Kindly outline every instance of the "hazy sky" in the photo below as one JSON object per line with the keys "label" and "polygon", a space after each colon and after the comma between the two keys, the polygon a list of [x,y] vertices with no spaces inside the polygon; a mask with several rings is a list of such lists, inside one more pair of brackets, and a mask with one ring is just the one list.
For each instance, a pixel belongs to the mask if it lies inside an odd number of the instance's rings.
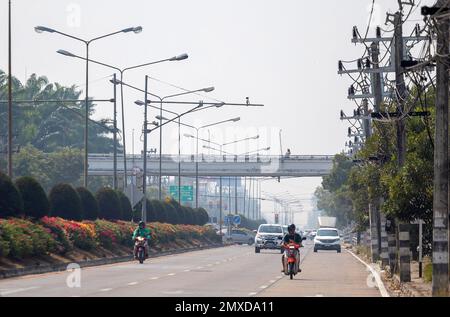
{"label": "hazy sky", "polygon": [[[55,50],[64,49],[79,55],[85,55],[83,44],[54,34],[36,34],[33,26],[42,25],[87,39],[132,26],[142,25],[142,34],[122,34],[91,44],[91,58],[122,67],[163,59],[186,52],[190,55],[188,61],[170,62],[130,72],[125,78],[126,82],[143,88],[145,75],[189,89],[215,86],[216,90],[207,96],[229,102],[245,102],[245,97],[249,96],[251,102],[264,104],[265,108],[227,108],[202,112],[186,118],[184,122],[198,126],[240,116],[241,122],[212,130],[212,138],[220,143],[260,134],[260,141],[227,150],[238,153],[270,146],[273,154],[280,154],[278,131],[282,129],[283,150],[290,148],[293,154],[334,154],[343,150],[348,125],[339,120],[340,109],[350,112],[355,105],[346,99],[347,88],[351,84],[350,79],[336,75],[338,59],[354,59],[362,55],[364,47],[350,44],[352,25],[357,25],[361,33],[365,32],[372,0],[330,0],[320,1],[286,0],[275,1],[261,0],[129,0],[82,0],[78,1],[56,0],[13,0],[13,74],[22,81],[32,73],[47,76],[50,81],[70,85],[75,84],[84,90],[84,65],[82,61],[58,55]],[[139,153],[142,145],[139,139],[143,118],[143,110],[133,104],[136,99],[143,99],[143,95],[126,90],[126,134],[128,150],[132,148],[132,128],[136,131],[135,152]],[[304,198],[311,194],[321,179],[300,179],[277,182],[264,182],[263,190],[276,193],[287,190]],[[92,65],[90,75],[90,95],[95,98],[112,98],[112,87],[106,78],[113,71]],[[7,0],[1,0],[0,20],[3,25],[0,31],[0,68],[7,70]],[[377,0],[369,35],[373,35],[376,24],[384,27],[385,11],[395,12],[397,5],[395,0]],[[169,126],[163,135],[167,146],[162,152],[176,153],[176,126]],[[162,96],[180,92],[174,88],[153,80],[149,82],[151,92]],[[95,118],[112,117],[112,104],[98,104]],[[418,9],[412,15],[406,29],[422,19]],[[195,149],[189,140],[183,139],[183,153],[190,153]],[[159,137],[155,134],[150,138],[151,148],[157,148]],[[174,105],[169,109],[182,112],[188,108]],[[205,97],[191,96],[189,101],[210,100]],[[274,204],[263,204],[264,211],[272,211]],[[423,0],[422,5],[435,3]],[[152,118],[158,113],[151,111]],[[311,208],[305,202],[305,209]]]}

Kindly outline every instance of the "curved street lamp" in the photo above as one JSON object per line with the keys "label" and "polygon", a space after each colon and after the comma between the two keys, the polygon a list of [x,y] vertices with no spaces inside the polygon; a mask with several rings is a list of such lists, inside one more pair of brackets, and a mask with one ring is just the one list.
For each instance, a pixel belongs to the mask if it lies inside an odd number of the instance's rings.
{"label": "curved street lamp", "polygon": [[[84,60],[99,65],[112,69],[117,70],[120,74],[120,80],[112,80],[111,82],[116,85],[121,85],[121,100],[122,122],[122,130],[125,131],[125,113],[124,108],[123,79],[125,72],[131,70],[148,66],[165,62],[170,61],[179,61],[184,60],[188,58],[188,54],[184,53],[170,58],[160,60],[137,65],[125,68],[120,68],[109,64],[86,58],[76,55],[64,50],[58,50],[57,53],[61,54],[68,57],[72,57]],[[127,168],[126,147],[125,132],[123,136],[124,156],[124,188],[128,187],[127,186]]]}
{"label": "curved street lamp", "polygon": [[[38,33],[55,33],[81,42],[85,44],[86,48],[86,71],[85,106],[85,127],[84,144],[85,148],[84,163],[84,185],[87,189],[88,185],[88,134],[89,112],[89,50],[90,44],[101,39],[122,33],[128,33],[132,32],[136,34],[141,33],[143,29],[141,26],[131,27],[114,32],[104,35],[88,40],[83,39],[51,28],[43,26],[36,26],[34,30]],[[73,54],[65,55],[70,53],[66,51],[62,51],[61,54],[68,56],[74,57]]]}

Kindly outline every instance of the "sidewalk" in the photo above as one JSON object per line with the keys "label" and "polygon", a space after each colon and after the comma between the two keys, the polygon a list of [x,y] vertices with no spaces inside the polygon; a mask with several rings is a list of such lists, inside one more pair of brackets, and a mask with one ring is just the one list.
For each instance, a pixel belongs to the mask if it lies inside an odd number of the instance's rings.
{"label": "sidewalk", "polygon": [[[376,263],[375,267],[379,273],[388,291],[392,297],[431,297],[431,282],[426,282],[421,278],[419,276],[419,263],[414,261],[411,264],[411,282],[401,283],[399,277],[395,274],[392,278],[389,272],[382,269],[381,266],[381,262]],[[371,262],[367,255],[368,254],[360,253],[357,255],[367,263],[370,264]],[[356,251],[355,247],[353,245],[351,250]],[[422,267],[425,268],[425,263]]]}

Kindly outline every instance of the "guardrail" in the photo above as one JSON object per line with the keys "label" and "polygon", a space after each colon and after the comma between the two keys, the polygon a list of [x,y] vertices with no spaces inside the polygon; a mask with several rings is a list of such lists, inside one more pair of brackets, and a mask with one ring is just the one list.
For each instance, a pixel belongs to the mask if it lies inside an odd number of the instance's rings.
{"label": "guardrail", "polygon": [[[177,161],[181,158],[181,161],[189,162],[240,162],[238,163],[256,161],[269,162],[273,160],[276,160],[284,162],[295,161],[308,161],[312,160],[316,161],[320,160],[327,161],[333,160],[334,156],[330,155],[303,155],[289,156],[257,155],[199,155],[198,160],[196,160],[196,155],[162,155],[162,161]],[[113,160],[113,154],[89,154],[89,159],[102,160]],[[143,160],[143,155],[127,155],[127,160],[131,161],[133,160]],[[151,160],[159,160],[159,155],[152,154],[154,155],[147,155],[147,158]],[[118,156],[118,160],[123,160],[123,156]]]}

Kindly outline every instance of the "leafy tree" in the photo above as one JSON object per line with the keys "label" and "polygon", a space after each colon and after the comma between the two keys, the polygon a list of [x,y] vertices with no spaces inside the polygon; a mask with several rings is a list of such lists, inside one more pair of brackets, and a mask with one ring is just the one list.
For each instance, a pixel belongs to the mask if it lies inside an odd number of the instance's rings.
{"label": "leafy tree", "polygon": [[35,219],[39,219],[49,214],[50,209],[50,205],[46,193],[42,187],[34,178],[30,177],[19,177],[15,182],[16,187],[19,191],[22,197],[24,206],[24,215]]}
{"label": "leafy tree", "polygon": [[9,177],[0,171],[0,218],[15,217],[20,216],[23,212],[23,207],[24,209],[22,198],[20,193]]}
{"label": "leafy tree", "polygon": [[113,189],[105,187],[101,189],[96,193],[96,197],[98,202],[99,208],[99,218],[107,220],[118,220],[122,219],[122,212],[121,203],[119,198],[117,194]]}
{"label": "leafy tree", "polygon": [[80,197],[82,206],[82,219],[85,220],[94,220],[98,219],[99,212],[99,208],[97,200],[93,194],[87,189],[83,187],[78,187],[76,190],[78,193]]}
{"label": "leafy tree", "polygon": [[[13,111],[14,129],[14,143],[22,147],[29,144],[42,151],[49,153],[57,151],[62,147],[68,147],[81,149],[85,146],[83,141],[84,125],[84,103],[50,103],[41,102],[37,108],[34,104],[26,103],[17,104]],[[79,100],[81,93],[75,86],[65,87],[57,83],[50,83],[46,77],[32,74],[24,85],[17,78],[13,78],[13,98],[17,100]],[[105,120],[101,120],[100,125],[94,124],[89,125],[89,147],[92,152],[101,153],[111,153],[114,145],[112,138],[106,135],[112,131],[107,129],[108,125]],[[0,97],[6,97],[7,79],[6,74],[0,70]],[[0,107],[0,121],[4,120],[7,111],[6,107]],[[89,108],[91,117],[95,112],[95,105],[91,103]],[[0,122],[0,128],[8,126]],[[1,129],[0,134],[7,132]]]}
{"label": "leafy tree", "polygon": [[80,197],[75,189],[71,185],[67,184],[58,184],[52,188],[49,195],[50,209],[50,215],[56,217],[60,217],[65,219],[78,221],[82,220],[82,206]]}

